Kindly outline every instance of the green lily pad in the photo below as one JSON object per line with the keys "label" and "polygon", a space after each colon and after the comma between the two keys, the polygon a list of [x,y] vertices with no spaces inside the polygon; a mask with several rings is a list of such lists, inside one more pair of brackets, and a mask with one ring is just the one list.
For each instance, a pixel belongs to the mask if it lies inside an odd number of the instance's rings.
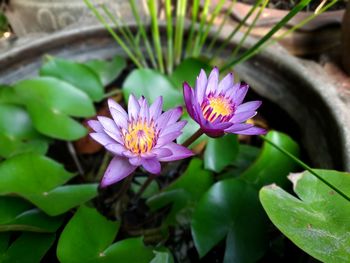
{"label": "green lily pad", "polygon": [[[275,183],[284,187],[286,186],[288,182],[287,175],[292,172],[298,167],[296,163],[277,149],[267,143],[264,143],[260,154],[256,161],[241,175],[241,178],[250,182],[254,184],[259,189],[263,186],[268,184]],[[292,154],[297,157],[299,156],[299,148],[297,143],[287,135],[283,133],[275,131],[271,131],[265,136],[270,140],[280,147],[284,149]]]}
{"label": "green lily pad", "polygon": [[130,73],[126,79],[123,84],[123,90],[125,99],[127,100],[130,94],[134,94],[137,98],[143,96],[147,97],[149,104],[155,101],[158,96],[163,96],[164,110],[166,110],[184,104],[182,94],[179,90],[176,90],[171,81],[164,75],[154,70],[148,69],[136,69]]}
{"label": "green lily pad", "polygon": [[25,263],[37,262],[41,262],[41,260],[45,255],[49,249],[52,245],[55,239],[55,234],[31,233],[27,232],[22,234],[10,245],[5,252],[0,255],[0,261],[4,263],[24,262]]}
{"label": "green lily pad", "polygon": [[42,154],[45,154],[48,148],[48,140],[38,133],[34,128],[31,120],[27,112],[21,107],[9,104],[4,104],[0,103],[0,156],[4,158],[8,158],[17,154],[29,152],[34,152]]}
{"label": "green lily pad", "polygon": [[108,85],[117,78],[120,74],[126,67],[126,62],[124,58],[119,56],[115,56],[111,61],[101,60],[93,60],[87,61],[87,62],[83,64],[85,65],[95,72],[99,77],[101,82],[104,86]]}
{"label": "green lily pad", "polygon": [[14,87],[16,91],[22,98],[28,110],[30,116],[36,129],[40,132],[48,136],[59,139],[68,140],[75,140],[86,135],[87,131],[82,125],[70,118],[70,116],[77,117],[89,117],[95,114],[93,103],[86,94],[68,83],[54,78],[44,77],[46,78],[37,78],[29,80],[25,80],[18,83]]}
{"label": "green lily pad", "polygon": [[133,238],[122,240],[111,245],[120,227],[120,222],[116,222],[110,221],[97,212],[96,209],[82,205],[66,226],[59,239],[57,250],[57,255],[61,263],[100,262],[143,262],[148,263],[153,257],[152,251],[144,246],[141,238]]}
{"label": "green lily pad", "polygon": [[187,169],[180,177],[158,194],[148,199],[147,203],[154,211],[172,203],[172,206],[165,223],[169,224],[188,223],[191,217],[193,210],[202,194],[206,192],[214,182],[212,175],[209,171],[203,169],[203,161],[194,157],[191,161]]}
{"label": "green lily pad", "polygon": [[20,105],[21,105],[25,104],[21,101],[21,97],[17,95],[14,88],[10,86],[0,84],[0,103]]}
{"label": "green lily pad", "polygon": [[224,136],[219,138],[209,138],[204,154],[204,164],[206,169],[211,170],[218,173],[222,171],[226,167],[234,161],[238,155],[239,145],[237,136],[232,134],[228,134]]}
{"label": "green lily pad", "polygon": [[174,259],[171,253],[168,249],[162,249],[160,252],[159,250],[153,251],[155,255],[155,256],[150,263],[174,263]]}
{"label": "green lily pad", "polygon": [[[293,183],[295,192],[297,197],[293,196],[274,184],[261,189],[260,194],[260,200],[269,217],[276,227],[293,242],[299,247],[310,255],[323,262],[350,262],[350,237],[349,233],[350,225],[350,206],[348,201],[307,171],[299,174],[293,174],[290,178]],[[315,170],[314,171],[348,196],[350,196],[350,174],[346,173],[329,170]]]}
{"label": "green lily pad", "polygon": [[226,238],[226,246],[224,260],[225,263],[234,262],[256,262],[263,254],[267,246],[266,233],[266,216],[258,200],[258,193],[256,189],[249,184],[239,179],[227,179],[214,184],[200,199],[193,216],[191,228],[194,242],[200,257],[206,255],[213,247]]}
{"label": "green lily pad", "polygon": [[17,197],[4,196],[0,198],[0,231],[21,231],[44,232],[55,232],[60,226],[63,222],[64,216],[52,217],[47,215],[39,210],[35,208],[29,203],[22,199]]}
{"label": "green lily pad", "polygon": [[86,65],[82,64],[72,61],[58,58],[48,57],[48,61],[44,64],[40,70],[40,75],[48,77],[54,77],[62,80],[71,84],[81,90],[88,95],[91,99],[95,101],[99,101],[103,98],[104,92],[104,88],[102,84],[98,75]]}
{"label": "green lily pad", "polygon": [[195,83],[196,78],[199,74],[201,69],[205,70],[206,72],[210,72],[211,67],[205,62],[204,61],[197,58],[190,58],[183,60],[176,68],[171,75],[170,78],[174,83],[176,88],[182,90],[183,84],[185,82],[186,82],[191,86],[193,87]]}
{"label": "green lily pad", "polygon": [[16,194],[30,201],[46,213],[52,216],[58,215],[63,213],[74,207],[86,202],[97,195],[97,184],[74,185],[64,186],[60,186],[75,176],[67,171],[61,165],[46,157],[35,154],[21,154],[5,161],[0,164],[0,195]]}

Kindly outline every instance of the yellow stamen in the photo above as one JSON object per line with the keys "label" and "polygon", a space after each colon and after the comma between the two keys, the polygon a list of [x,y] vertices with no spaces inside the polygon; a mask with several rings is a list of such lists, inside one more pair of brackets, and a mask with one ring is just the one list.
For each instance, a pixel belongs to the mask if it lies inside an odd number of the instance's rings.
{"label": "yellow stamen", "polygon": [[218,96],[216,97],[209,97],[208,100],[209,103],[202,107],[203,114],[206,119],[212,122],[215,121],[221,114],[221,117],[225,117],[231,114],[233,110],[230,101],[226,98],[222,96]]}
{"label": "yellow stamen", "polygon": [[128,125],[128,129],[124,134],[124,139],[126,148],[127,148],[132,152],[137,154],[149,152],[153,147],[154,146],[156,134],[155,129],[153,122],[150,124],[144,121],[139,120],[136,122],[131,123]]}

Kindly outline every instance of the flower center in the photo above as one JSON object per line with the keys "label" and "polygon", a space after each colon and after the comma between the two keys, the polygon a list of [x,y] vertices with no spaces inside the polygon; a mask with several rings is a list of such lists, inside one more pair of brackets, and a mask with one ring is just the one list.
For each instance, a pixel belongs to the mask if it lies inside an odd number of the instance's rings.
{"label": "flower center", "polygon": [[220,117],[222,122],[223,121],[227,121],[234,111],[234,107],[232,104],[231,100],[228,99],[221,95],[217,96],[210,96],[206,98],[203,102],[201,106],[204,118],[210,122],[214,122],[216,119]]}
{"label": "flower center", "polygon": [[156,142],[156,133],[153,121],[149,125],[146,121],[138,120],[135,122],[131,122],[128,126],[128,130],[124,132],[124,140],[126,148],[132,152],[136,154],[146,153],[150,151],[154,146]]}

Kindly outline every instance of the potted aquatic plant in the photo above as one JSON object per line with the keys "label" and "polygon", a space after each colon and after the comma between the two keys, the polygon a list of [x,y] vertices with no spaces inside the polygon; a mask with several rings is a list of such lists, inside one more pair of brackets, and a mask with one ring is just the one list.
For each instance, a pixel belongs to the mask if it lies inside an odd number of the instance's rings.
{"label": "potted aquatic plant", "polygon": [[[199,16],[199,1],[195,1],[191,7],[194,22],[185,28],[186,1],[165,1],[165,25],[160,25],[156,1],[147,1],[152,23],[148,26],[139,19],[136,2],[131,0],[131,8],[137,25],[126,24],[107,8],[98,9],[89,1],[85,1],[113,38],[100,27],[66,32],[33,43],[28,47],[17,47],[6,56],[0,57],[3,85],[0,90],[0,153],[2,160],[0,165],[1,255],[4,262],[24,261],[43,262],[247,262],[295,259],[307,256],[302,250],[320,260],[347,260],[345,228],[348,215],[347,173],[313,169],[297,158],[305,154],[309,156],[312,166],[321,162],[330,167],[345,167],[348,156],[340,150],[333,151],[341,157],[332,159],[327,151],[317,154],[318,149],[310,147],[312,140],[332,151],[331,145],[341,146],[342,137],[328,141],[321,130],[322,125],[332,123],[327,131],[337,134],[347,127],[340,127],[341,113],[335,119],[332,111],[324,111],[331,102],[324,99],[333,91],[315,92],[317,86],[306,78],[300,65],[288,68],[289,75],[268,81],[274,74],[264,74],[270,78],[259,78],[264,73],[256,61],[264,62],[265,71],[274,59],[279,61],[279,69],[297,62],[284,53],[277,55],[275,46],[262,55],[253,56],[279,28],[309,1],[304,1],[263,39],[255,41],[244,35],[239,35],[239,41],[224,40],[218,32],[210,33],[212,26],[204,11]],[[286,83],[300,83],[300,89],[306,88],[322,115],[322,119],[311,113],[304,125],[320,127],[320,132],[302,131],[299,138],[293,131],[293,120],[274,106],[259,118],[252,118],[272,101],[279,101],[273,89],[276,82],[291,96],[282,100],[287,110],[299,105],[294,121],[298,121],[310,108],[299,102]],[[250,84],[259,92],[267,81],[271,89],[267,100],[248,90]],[[289,177],[300,200],[292,196],[287,176],[291,172],[308,170]],[[50,53],[39,67],[39,52]],[[211,44],[215,54],[207,52],[204,43]],[[271,130],[285,122],[284,132]],[[232,74],[232,66],[247,83]],[[338,239],[345,241],[337,246],[328,246]],[[331,234],[322,237],[310,234],[326,232]],[[20,65],[22,75],[11,72]],[[232,46],[240,48],[231,58]],[[334,108],[341,109],[341,105],[333,104]],[[298,250],[289,239],[302,249]],[[20,59],[25,53],[27,61]]]}

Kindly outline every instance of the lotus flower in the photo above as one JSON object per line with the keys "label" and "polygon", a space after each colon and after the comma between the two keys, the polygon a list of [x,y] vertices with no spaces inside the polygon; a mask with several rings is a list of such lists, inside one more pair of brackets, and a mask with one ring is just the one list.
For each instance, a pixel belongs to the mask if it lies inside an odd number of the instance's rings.
{"label": "lotus flower", "polygon": [[247,84],[233,83],[233,75],[231,72],[219,82],[219,70],[215,67],[211,72],[208,79],[203,69],[201,71],[196,81],[194,90],[185,82],[183,88],[186,107],[189,114],[200,126],[201,130],[210,137],[218,137],[222,136],[226,133],[230,133],[252,135],[265,134],[266,130],[254,126],[245,122],[257,114],[256,110],[261,105],[261,101],[251,101],[242,104],[249,88]]}
{"label": "lotus flower", "polygon": [[121,180],[131,174],[137,167],[141,166],[147,171],[153,174],[159,174],[161,170],[160,162],[165,162],[179,160],[193,155],[191,151],[184,147],[173,142],[182,132],[183,127],[186,125],[186,121],[178,121],[182,113],[182,108],[178,107],[162,113],[162,109],[163,101],[161,96],[149,107],[146,99],[142,97],[138,100],[132,95],[130,95],[128,105],[128,115],[125,111],[118,103],[111,99],[108,100],[108,105],[113,119],[101,116],[96,117],[99,120],[91,120],[87,123],[95,132],[89,134],[93,139],[103,145],[114,157],[108,167],[101,181],[101,186],[105,187]]}

